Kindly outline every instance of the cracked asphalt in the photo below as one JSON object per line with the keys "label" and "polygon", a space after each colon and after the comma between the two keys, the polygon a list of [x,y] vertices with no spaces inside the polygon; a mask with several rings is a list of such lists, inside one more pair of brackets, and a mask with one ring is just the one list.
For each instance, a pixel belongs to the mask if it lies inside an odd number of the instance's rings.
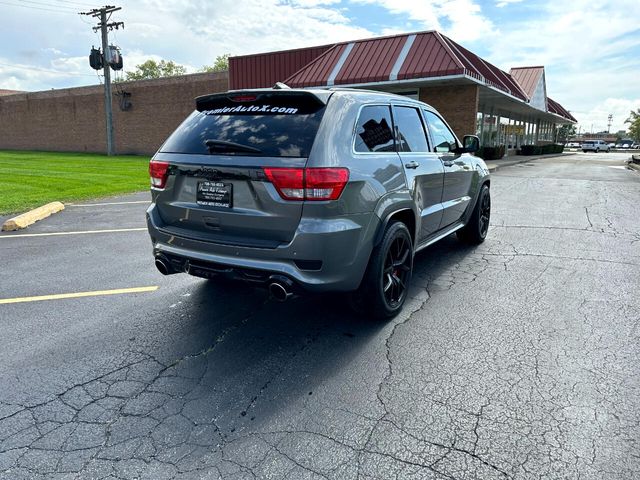
{"label": "cracked asphalt", "polygon": [[[0,305],[0,479],[534,479],[627,480],[640,478],[640,269],[639,174],[624,168],[625,155],[611,153],[548,159],[502,168],[492,176],[493,222],[486,242],[478,247],[463,246],[452,236],[417,255],[411,299],[401,315],[385,324],[351,316],[337,296],[300,297],[283,304],[270,301],[266,293],[243,285],[228,285],[177,275],[163,278],[154,268],[145,231],[16,238],[0,238],[0,298],[158,285],[153,292]],[[34,233],[144,227],[144,203],[72,207],[26,231]],[[120,199],[134,201],[148,198],[143,194]]]}

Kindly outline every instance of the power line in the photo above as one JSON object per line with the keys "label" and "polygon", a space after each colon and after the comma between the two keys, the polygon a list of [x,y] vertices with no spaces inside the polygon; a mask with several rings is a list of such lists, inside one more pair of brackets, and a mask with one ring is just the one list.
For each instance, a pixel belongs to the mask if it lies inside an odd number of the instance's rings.
{"label": "power line", "polygon": [[68,0],[54,0],[59,3],[63,3],[77,6],[82,7],[88,8],[88,5],[85,3],[80,3]]}
{"label": "power line", "polygon": [[29,5],[21,4],[10,3],[2,1],[0,1],[0,4],[9,6],[25,8],[56,13],[65,14],[74,14],[74,12],[70,11],[63,10],[59,10],[47,8],[38,7]]}
{"label": "power line", "polygon": [[46,3],[32,0],[17,0],[21,3],[25,3],[43,6],[48,7],[61,8],[69,10],[75,12],[76,9],[72,7],[62,5],[58,6],[51,5],[50,3]]}

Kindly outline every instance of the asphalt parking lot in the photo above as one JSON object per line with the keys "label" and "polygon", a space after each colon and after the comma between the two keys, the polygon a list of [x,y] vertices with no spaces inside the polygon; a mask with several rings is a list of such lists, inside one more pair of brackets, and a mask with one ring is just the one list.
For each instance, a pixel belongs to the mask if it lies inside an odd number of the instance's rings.
{"label": "asphalt parking lot", "polygon": [[386,324],[352,316],[336,296],[297,297],[283,304],[270,300],[266,292],[242,285],[209,282],[184,275],[161,276],[154,268],[144,222],[148,193],[67,206],[63,212],[25,230],[0,234],[0,479],[228,479],[355,479],[640,479],[640,224],[638,217],[640,174],[623,167],[628,154],[580,154],[500,168],[492,177],[492,224],[487,241],[479,247],[462,246],[453,236],[417,255],[411,300],[399,317]]}

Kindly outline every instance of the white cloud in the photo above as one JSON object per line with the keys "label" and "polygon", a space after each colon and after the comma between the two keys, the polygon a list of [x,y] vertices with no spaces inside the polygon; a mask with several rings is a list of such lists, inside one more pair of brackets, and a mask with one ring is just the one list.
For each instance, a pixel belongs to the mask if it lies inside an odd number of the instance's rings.
{"label": "white cloud", "polygon": [[522,2],[524,0],[502,0],[495,3],[496,7],[501,8],[502,8],[511,4],[518,3]]}
{"label": "white cloud", "polygon": [[[640,69],[640,60],[637,55],[629,54],[640,46],[637,24],[628,19],[640,17],[640,4],[636,1],[622,0],[597,3],[585,8],[582,0],[568,0],[561,3],[554,0],[546,0],[535,6],[536,15],[501,23],[500,31],[482,40],[482,49],[489,51],[483,56],[504,70],[517,66],[545,65],[548,95],[558,101],[576,117],[584,129],[591,129],[592,122],[596,130],[606,129],[606,120],[609,113],[614,113],[614,130],[625,128],[619,111],[634,109],[634,100],[638,95],[638,73]],[[604,113],[605,109],[614,107],[618,110]]]}
{"label": "white cloud", "polygon": [[607,130],[607,123],[608,115],[613,115],[611,130],[610,131],[614,133],[620,130],[627,130],[629,125],[624,123],[629,116],[632,110],[636,111],[640,106],[640,97],[632,99],[624,98],[608,98],[599,102],[586,111],[573,112],[574,116],[577,116],[580,121],[578,125],[582,132],[598,132]]}
{"label": "white cloud", "polygon": [[[166,43],[173,43],[172,50],[187,56],[182,62],[197,64],[211,64],[216,56],[226,53],[236,55],[316,45],[373,36],[373,32],[354,23],[329,1],[295,1],[291,2],[260,0],[218,0],[214,2],[200,2],[162,3],[164,14],[158,23],[163,25],[161,45],[165,51],[164,55],[169,56],[171,51],[167,52]],[[132,3],[130,15],[147,19],[149,8],[161,2],[146,0],[142,6]]]}
{"label": "white cloud", "polygon": [[409,19],[420,23],[423,29],[429,30],[434,29],[446,34],[457,41],[470,41],[479,39],[493,30],[494,26],[490,19],[484,16],[479,5],[472,0],[425,0],[416,2],[415,0],[354,0],[354,3],[360,3],[381,6],[392,14],[405,16]]}
{"label": "white cloud", "polygon": [[[418,30],[436,29],[505,70],[513,66],[546,65],[548,94],[571,111],[586,128],[605,128],[608,113],[614,114],[614,129],[622,128],[629,110],[637,108],[640,37],[635,19],[640,17],[640,3],[635,0],[605,0],[585,7],[584,0],[534,0],[520,3],[517,9],[496,9],[492,6],[506,6],[519,0],[495,0],[486,3],[474,0],[208,0],[121,0],[122,10],[113,14],[112,20],[125,22],[125,30],[111,32],[112,43],[122,46],[126,73],[147,59],[176,61],[191,72],[214,61],[217,56],[227,53],[238,55],[301,47]],[[55,22],[46,22],[49,12],[8,6],[3,9],[3,27],[0,31],[0,45],[4,46],[0,60],[0,88],[38,90],[99,83],[95,73],[89,66],[87,58],[91,45],[100,45],[100,37],[91,30],[96,20],[71,13],[55,15]],[[479,5],[487,5],[495,17],[489,18]],[[25,27],[40,19],[39,27],[34,30]]]}
{"label": "white cloud", "polygon": [[292,4],[296,6],[308,7],[312,7],[322,5],[327,5],[338,4],[342,0],[292,0]]}

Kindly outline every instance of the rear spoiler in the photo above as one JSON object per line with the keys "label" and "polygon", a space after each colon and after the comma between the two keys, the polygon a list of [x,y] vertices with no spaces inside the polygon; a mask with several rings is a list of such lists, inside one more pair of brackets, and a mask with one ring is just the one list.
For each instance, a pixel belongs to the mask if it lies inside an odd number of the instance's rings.
{"label": "rear spoiler", "polygon": [[242,105],[249,105],[257,103],[298,104],[317,109],[325,106],[333,92],[325,91],[314,91],[279,89],[257,89],[255,90],[234,90],[222,93],[212,94],[200,96],[195,99],[196,103],[196,110],[201,111],[210,110],[219,106]]}

